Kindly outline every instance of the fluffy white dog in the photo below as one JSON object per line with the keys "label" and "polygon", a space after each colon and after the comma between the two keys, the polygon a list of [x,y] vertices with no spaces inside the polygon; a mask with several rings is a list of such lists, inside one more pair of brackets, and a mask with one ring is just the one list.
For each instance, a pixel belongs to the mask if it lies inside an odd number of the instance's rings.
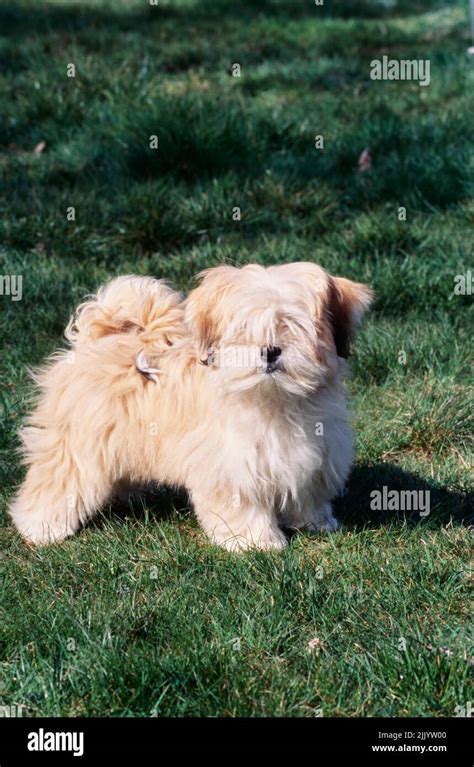
{"label": "fluffy white dog", "polygon": [[15,525],[25,539],[37,545],[59,540],[74,533],[124,485],[163,483],[187,488],[201,524],[212,541],[233,551],[246,548],[281,549],[287,542],[281,527],[334,530],[338,527],[329,502],[345,485],[353,457],[353,434],[348,422],[344,378],[351,334],[373,297],[367,286],[330,275],[312,262],[266,267],[251,264],[241,268],[222,266],[202,272],[199,285],[186,299],[158,279],[128,276],[115,279],[92,300],[81,305],[65,332],[72,349],[56,353],[36,377],[41,390],[39,401],[22,433],[28,472],[10,511]]}

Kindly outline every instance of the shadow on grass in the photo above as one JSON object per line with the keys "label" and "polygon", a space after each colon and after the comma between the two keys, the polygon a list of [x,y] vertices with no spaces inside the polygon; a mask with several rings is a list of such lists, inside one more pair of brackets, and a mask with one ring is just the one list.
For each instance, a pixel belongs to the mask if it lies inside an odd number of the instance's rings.
{"label": "shadow on grass", "polygon": [[168,486],[156,485],[151,485],[146,488],[132,487],[128,497],[122,496],[113,499],[109,505],[91,523],[100,527],[105,521],[113,517],[126,523],[127,519],[142,520],[147,516],[152,516],[158,520],[170,519],[177,514],[186,514],[193,510],[187,492],[182,489],[174,489]]}
{"label": "shadow on grass", "polygon": [[[451,490],[424,479],[393,464],[379,463],[356,465],[351,473],[345,495],[334,501],[334,510],[338,519],[346,528],[354,530],[371,529],[395,523],[415,525],[428,523],[430,527],[444,526],[450,522],[456,526],[468,524],[470,519],[469,508],[472,501],[467,493]],[[185,490],[173,491],[170,487],[158,487],[141,492],[133,492],[127,501],[114,502],[96,522],[99,527],[112,516],[126,523],[128,519],[141,520],[150,513],[158,520],[170,519],[177,514],[189,514],[193,509]],[[402,507],[398,510],[379,510],[374,507],[374,492],[378,491],[382,499],[385,487],[387,492],[396,491],[398,502]],[[421,499],[421,506],[414,507],[413,492],[417,493],[415,504]],[[403,495],[407,490],[411,495]]]}
{"label": "shadow on grass", "polygon": [[325,5],[315,6],[313,0],[302,0],[297,1],[279,0],[201,0],[186,5],[164,4],[154,7],[145,4],[124,11],[117,3],[118,11],[111,5],[103,8],[80,4],[71,5],[66,2],[52,4],[44,1],[40,6],[20,0],[16,2],[5,2],[0,9],[0,29],[6,33],[21,38],[46,32],[66,33],[83,32],[89,29],[117,32],[141,31],[145,34],[150,32],[150,24],[176,20],[181,35],[198,23],[213,19],[239,21],[246,24],[253,20],[261,20],[266,17],[271,20],[334,18],[381,18],[385,19],[399,16],[404,13],[419,14],[445,6],[441,0],[402,0],[392,6],[385,0],[333,0]]}
{"label": "shadow on grass", "polygon": [[[356,529],[379,527],[396,522],[402,524],[406,522],[413,524],[427,523],[431,525],[444,526],[451,520],[454,525],[461,525],[468,522],[469,514],[469,498],[467,493],[449,489],[427,480],[414,473],[406,471],[394,464],[378,463],[374,464],[362,464],[354,467],[349,479],[346,493],[335,501],[334,510],[337,517],[348,528]],[[385,487],[385,496],[390,498],[390,491],[396,491],[399,506],[405,501],[406,508],[379,510],[377,500],[383,497]],[[408,501],[408,495],[403,495],[404,491],[419,493],[416,500],[421,499],[424,508],[418,507],[412,510],[414,495]],[[418,509],[424,514],[426,509],[429,513],[421,516]],[[381,496],[375,496],[373,491],[377,491]]]}

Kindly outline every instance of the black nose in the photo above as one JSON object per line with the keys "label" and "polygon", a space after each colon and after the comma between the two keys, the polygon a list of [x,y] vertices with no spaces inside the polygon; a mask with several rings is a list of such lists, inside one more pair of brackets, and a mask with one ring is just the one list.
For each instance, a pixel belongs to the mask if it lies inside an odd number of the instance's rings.
{"label": "black nose", "polygon": [[281,354],[281,348],[274,346],[270,346],[266,348],[266,358],[267,364],[274,364]]}

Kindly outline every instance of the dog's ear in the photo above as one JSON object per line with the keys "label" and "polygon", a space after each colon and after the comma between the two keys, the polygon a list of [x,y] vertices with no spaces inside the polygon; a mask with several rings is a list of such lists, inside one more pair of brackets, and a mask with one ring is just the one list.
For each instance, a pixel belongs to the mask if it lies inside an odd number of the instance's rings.
{"label": "dog's ear", "polygon": [[200,358],[204,361],[212,349],[218,345],[222,334],[225,322],[225,297],[232,286],[236,268],[228,266],[220,266],[203,271],[198,275],[199,285],[189,295],[185,302],[185,322],[195,340]]}
{"label": "dog's ear", "polygon": [[331,327],[335,345],[338,356],[346,358],[350,355],[350,346],[355,330],[359,324],[363,315],[370,305],[373,299],[373,292],[368,286],[340,277],[329,277],[326,309],[329,323]]}

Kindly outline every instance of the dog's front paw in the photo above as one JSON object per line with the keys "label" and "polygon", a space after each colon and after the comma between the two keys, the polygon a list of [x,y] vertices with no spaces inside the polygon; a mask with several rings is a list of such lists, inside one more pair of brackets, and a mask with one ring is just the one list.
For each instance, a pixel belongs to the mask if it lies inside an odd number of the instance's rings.
{"label": "dog's front paw", "polygon": [[334,532],[340,529],[341,525],[335,517],[330,504],[326,503],[319,507],[317,507],[312,510],[310,519],[306,525],[306,529],[309,531],[316,532],[321,531]]}
{"label": "dog's front paw", "polygon": [[249,550],[262,550],[267,551],[284,549],[287,544],[287,539],[283,532],[278,528],[274,529],[273,528],[256,536],[249,530],[244,533],[246,534],[230,535],[214,542],[224,547],[231,552],[241,552]]}
{"label": "dog's front paw", "polygon": [[194,491],[192,497],[198,518],[211,541],[231,552],[240,552],[252,549],[259,550],[282,550],[288,543],[285,535],[278,525],[276,517],[271,509],[244,501],[238,495],[239,503],[233,503],[229,501],[224,505],[218,502],[220,497],[216,497],[216,503],[211,505],[208,498],[199,497]]}

